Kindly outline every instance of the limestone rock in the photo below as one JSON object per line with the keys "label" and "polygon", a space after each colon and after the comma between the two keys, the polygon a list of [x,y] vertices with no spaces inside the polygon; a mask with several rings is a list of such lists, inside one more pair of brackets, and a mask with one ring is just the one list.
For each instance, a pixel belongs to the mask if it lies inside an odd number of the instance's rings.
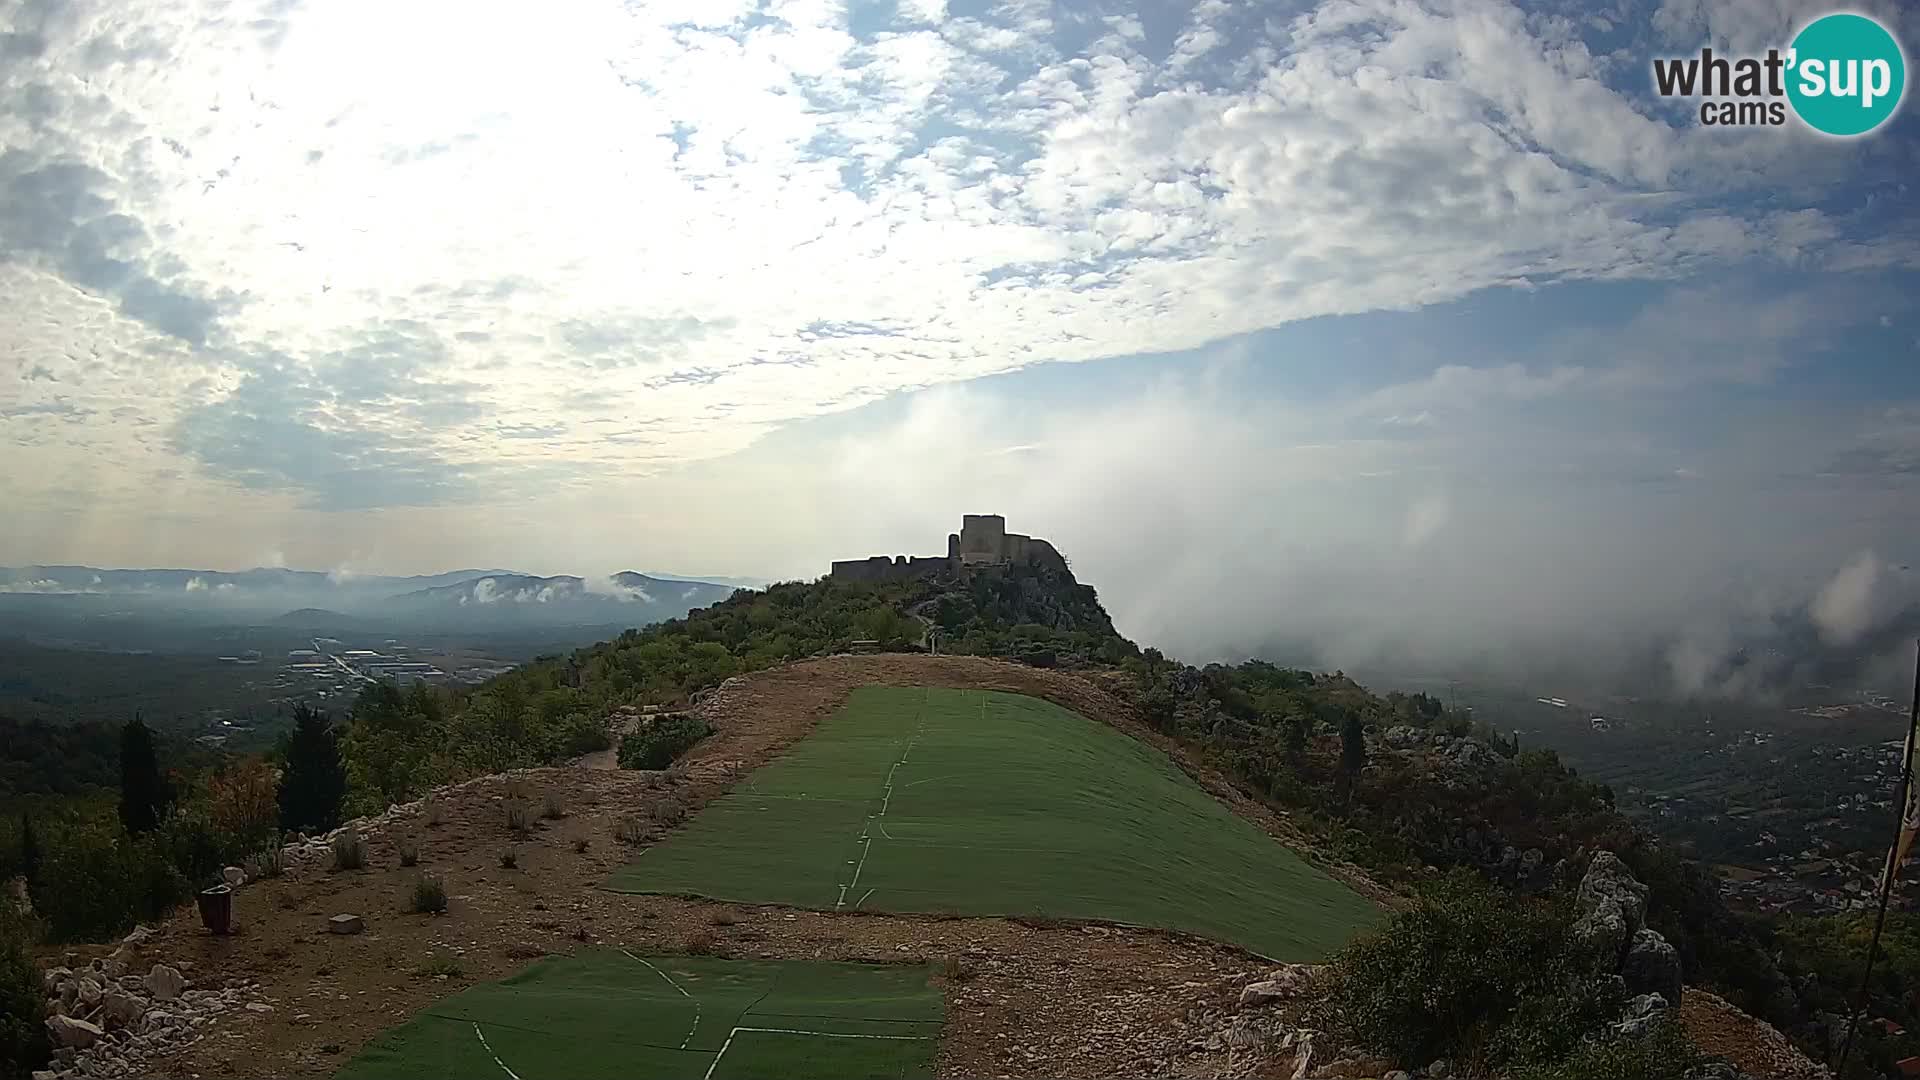
{"label": "limestone rock", "polygon": [[344,913],[331,916],[328,928],[331,933],[348,935],[360,933],[364,928],[364,923],[362,918],[356,914]]}
{"label": "limestone rock", "polygon": [[146,1003],[133,995],[120,991],[113,991],[104,998],[103,1017],[108,1027],[136,1027],[146,1009]]}
{"label": "limestone rock", "polygon": [[1649,888],[1636,879],[1624,863],[1613,852],[1602,851],[1595,854],[1576,892],[1576,904],[1583,914],[1591,913],[1610,901],[1618,905],[1626,923],[1629,938],[1644,927]]}
{"label": "limestone rock", "polygon": [[1661,994],[1670,1004],[1681,1001],[1682,983],[1681,965],[1677,950],[1656,931],[1644,928],[1633,936],[1619,968],[1630,994]]}
{"label": "limestone rock", "polygon": [[103,1037],[105,1031],[95,1024],[63,1015],[57,1015],[47,1018],[46,1025],[50,1039],[57,1047],[81,1050],[90,1047]]}
{"label": "limestone rock", "polygon": [[231,888],[237,889],[246,883],[247,875],[241,867],[235,866],[228,866],[222,869],[221,874],[223,881]]}
{"label": "limestone rock", "polygon": [[98,1005],[104,996],[104,989],[98,981],[91,976],[83,976],[78,980],[75,995],[75,999],[79,1005],[88,1008]]}
{"label": "limestone rock", "polygon": [[1608,1026],[1616,1033],[1628,1038],[1641,1038],[1646,1036],[1669,1007],[1666,999],[1659,992],[1636,995],[1628,1004],[1623,1019]]}
{"label": "limestone rock", "polygon": [[1269,981],[1249,983],[1242,991],[1239,1000],[1240,1006],[1264,1006],[1284,1000],[1289,996],[1289,991],[1279,984]]}
{"label": "limestone rock", "polygon": [[1610,971],[1619,963],[1631,936],[1626,915],[1618,902],[1610,898],[1598,900],[1593,909],[1580,917],[1571,928],[1573,938],[1592,950],[1594,956]]}
{"label": "limestone rock", "polygon": [[147,989],[156,1000],[165,1001],[178,998],[185,987],[185,980],[181,973],[176,969],[164,964],[155,964],[144,981]]}

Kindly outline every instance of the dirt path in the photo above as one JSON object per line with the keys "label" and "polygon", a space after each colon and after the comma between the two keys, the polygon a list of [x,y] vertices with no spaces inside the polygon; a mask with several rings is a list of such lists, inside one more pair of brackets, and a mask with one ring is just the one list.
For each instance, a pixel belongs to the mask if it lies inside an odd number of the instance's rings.
{"label": "dirt path", "polygon": [[[166,923],[144,953],[177,965],[201,985],[257,983],[274,1011],[223,1017],[196,1043],[162,1063],[157,1075],[263,1077],[328,1075],[377,1033],[468,983],[503,978],[538,956],[600,943],[642,952],[711,952],[745,958],[804,958],[933,963],[950,1008],[937,1067],[945,1077],[1247,1076],[1254,1062],[1211,1039],[1242,986],[1269,966],[1240,950],[1169,932],[1023,920],[813,912],[605,892],[596,885],[635,853],[615,837],[635,824],[657,839],[682,808],[696,808],[803,736],[856,686],[880,683],[997,689],[1039,696],[1125,729],[1138,723],[1117,698],[1073,675],[966,657],[888,655],[811,661],[727,683],[701,709],[718,729],[680,767],[660,775],[578,765],[473,780],[435,796],[442,823],[430,826],[417,808],[368,831],[368,869],[333,873],[318,857],[237,892],[235,935],[216,939],[200,928],[190,909]],[[567,815],[516,837],[506,826],[508,786],[563,792]],[[408,914],[412,886],[424,870],[444,879],[451,902],[443,915]],[[364,934],[326,935],[327,917],[344,911],[364,917]],[[414,973],[434,956],[457,958],[462,974],[452,978]],[[420,837],[420,867],[399,866],[398,840]],[[1201,783],[1241,812],[1246,805],[1216,776]],[[1277,836],[1288,832],[1281,818],[1249,814]],[[502,869],[500,854],[510,847],[518,864]]]}

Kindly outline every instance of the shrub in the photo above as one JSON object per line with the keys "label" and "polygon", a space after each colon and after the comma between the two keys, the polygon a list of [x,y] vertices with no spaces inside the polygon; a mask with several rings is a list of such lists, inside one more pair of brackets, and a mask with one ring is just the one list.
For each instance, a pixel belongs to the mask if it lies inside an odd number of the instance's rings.
{"label": "shrub", "polygon": [[517,867],[518,853],[516,848],[510,846],[501,850],[498,856],[499,866],[503,869],[513,869]]}
{"label": "shrub", "polygon": [[732,910],[723,908],[712,915],[709,924],[718,927],[730,927],[736,925],[739,921],[737,916]]}
{"label": "shrub", "polygon": [[584,854],[589,850],[591,842],[590,837],[584,836],[580,836],[574,840],[574,851],[579,854]]}
{"label": "shrub", "polygon": [[41,973],[32,962],[30,926],[12,902],[11,896],[0,897],[0,1075],[25,1076],[44,1065],[51,1053],[44,1024],[46,1003]]}
{"label": "shrub", "polygon": [[447,893],[443,880],[431,874],[423,874],[414,884],[410,908],[413,913],[422,914],[433,914],[446,911],[448,903]]}
{"label": "shrub", "polygon": [[241,838],[223,832],[216,824],[209,807],[205,803],[196,802],[176,806],[168,811],[151,837],[171,864],[190,880],[199,881],[211,879],[257,840],[242,844]]}
{"label": "shrub", "polygon": [[678,796],[668,796],[656,803],[653,809],[653,817],[663,825],[671,827],[685,820],[688,811],[685,804]]}
{"label": "shrub", "polygon": [[531,804],[519,798],[510,798],[506,804],[506,820],[508,828],[514,833],[523,835],[531,831],[534,819]]}
{"label": "shrub", "polygon": [[685,952],[690,955],[703,956],[713,955],[718,952],[718,941],[716,937],[711,931],[705,929],[696,931],[688,937]]}
{"label": "shrub", "polygon": [[616,837],[621,843],[636,846],[646,843],[650,839],[648,826],[638,818],[627,816],[619,819],[616,824]]}
{"label": "shrub", "polygon": [[558,790],[553,788],[548,788],[543,792],[542,803],[542,817],[551,820],[561,819],[567,815],[562,797]]}
{"label": "shrub", "polygon": [[943,960],[942,971],[944,976],[949,982],[963,983],[971,980],[977,973],[972,963],[960,956],[950,954]]}
{"label": "shrub", "polygon": [[678,714],[658,719],[644,730],[622,737],[617,759],[622,768],[646,770],[664,770],[712,732],[712,728],[703,720],[689,714]]}
{"label": "shrub", "polygon": [[1570,910],[1563,904],[1510,898],[1495,892],[1465,870],[1454,872],[1425,889],[1413,908],[1396,914],[1381,930],[1346,947],[1331,959],[1316,1021],[1352,1043],[1387,1055],[1402,1063],[1419,1064],[1444,1057],[1465,1064],[1526,1064],[1554,1060],[1599,1026],[1619,1004],[1617,993],[1601,987],[1589,964],[1569,944]]}
{"label": "shrub", "polygon": [[418,864],[420,850],[420,844],[418,838],[410,835],[400,837],[396,844],[399,862],[402,867],[412,867]]}
{"label": "shrub", "polygon": [[440,799],[428,795],[422,802],[422,814],[427,828],[434,828],[440,826],[444,820],[444,809]]}
{"label": "shrub", "polygon": [[415,975],[421,977],[437,977],[458,978],[464,976],[464,967],[457,958],[446,954],[435,953],[425,962],[415,969]]}
{"label": "shrub", "polygon": [[208,804],[211,821],[216,831],[247,848],[256,847],[275,831],[280,819],[277,778],[273,769],[258,758],[249,758],[230,764],[225,770],[208,781]]}
{"label": "shrub", "polygon": [[266,877],[275,878],[281,876],[284,871],[283,837],[277,832],[272,835],[267,844],[256,857],[261,874]]}
{"label": "shrub", "polygon": [[48,845],[39,874],[31,889],[36,909],[44,915],[50,935],[61,941],[98,940],[122,934],[137,922],[158,920],[189,896],[188,883],[171,862],[156,839],[138,840],[97,828],[77,828],[66,831]]}
{"label": "shrub", "polygon": [[356,870],[364,868],[366,864],[366,846],[356,829],[348,828],[335,835],[331,843],[333,867],[336,871]]}
{"label": "shrub", "polygon": [[1658,1023],[1649,1035],[1637,1040],[1614,1037],[1584,1041],[1561,1061],[1522,1069],[1515,1080],[1683,1080],[1689,1070],[1700,1064],[1702,1054],[1687,1040],[1679,1022],[1670,1019]]}

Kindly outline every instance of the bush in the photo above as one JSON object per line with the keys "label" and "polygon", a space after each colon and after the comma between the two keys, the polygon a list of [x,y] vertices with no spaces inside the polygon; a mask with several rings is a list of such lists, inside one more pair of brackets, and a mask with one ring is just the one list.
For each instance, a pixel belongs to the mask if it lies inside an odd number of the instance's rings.
{"label": "bush", "polygon": [[276,832],[256,858],[261,874],[266,877],[275,878],[281,876],[284,871],[283,837]]}
{"label": "bush", "polygon": [[420,852],[420,844],[418,838],[413,836],[402,836],[396,843],[399,863],[403,867],[412,867],[417,865]]}
{"label": "bush", "polygon": [[695,932],[688,936],[685,952],[690,955],[707,956],[716,954],[719,950],[718,941],[715,935],[709,930],[702,929]]}
{"label": "bush", "polygon": [[424,873],[415,883],[413,890],[410,911],[419,914],[433,914],[446,911],[448,903],[447,892],[443,881],[438,877]]}
{"label": "bush", "polygon": [[440,799],[429,796],[423,800],[422,812],[427,828],[434,828],[440,826],[444,820],[444,809]]}
{"label": "bush", "polygon": [[578,854],[584,854],[589,850],[591,842],[590,837],[584,836],[580,836],[575,839],[574,844],[574,851]]}
{"label": "bush", "polygon": [[223,831],[216,823],[210,807],[201,801],[176,806],[166,814],[151,838],[174,868],[194,882],[207,882],[217,877],[223,867],[240,857],[255,840],[243,843],[241,838]]}
{"label": "bush", "polygon": [[655,820],[666,826],[671,827],[684,821],[687,815],[687,806],[678,796],[669,796],[660,800],[652,809]]}
{"label": "bush", "polygon": [[188,883],[168,858],[157,838],[138,840],[97,828],[74,828],[63,833],[47,849],[32,894],[36,910],[44,915],[50,935],[61,941],[101,940],[122,934],[137,922],[158,920],[189,897]]}
{"label": "bush", "polygon": [[1443,1057],[1472,1067],[1542,1063],[1561,1057],[1618,1011],[1619,995],[1591,973],[1595,967],[1569,945],[1570,911],[1565,904],[1509,898],[1489,888],[1467,871],[1455,871],[1424,891],[1413,908],[1396,914],[1383,929],[1350,945],[1330,959],[1317,1021],[1346,1040],[1414,1067]]}
{"label": "bush", "polygon": [[0,897],[0,1076],[25,1076],[44,1065],[51,1053],[44,1022],[46,1005],[41,973],[32,961],[30,925],[13,904],[11,896]]}
{"label": "bush", "polygon": [[561,819],[567,815],[562,797],[556,788],[548,788],[543,792],[542,807],[542,817],[551,820]]}
{"label": "bush", "polygon": [[437,977],[458,978],[464,976],[464,967],[457,958],[449,955],[436,953],[414,971],[417,977]]}
{"label": "bush", "polygon": [[621,842],[635,847],[645,843],[650,839],[648,826],[636,817],[621,817],[616,824],[616,837]]}
{"label": "bush", "polygon": [[277,778],[272,768],[259,759],[249,758],[234,763],[208,781],[208,807],[212,824],[218,833],[245,848],[255,848],[276,830],[280,817]]}
{"label": "bush", "polygon": [[518,853],[516,848],[510,846],[501,850],[498,857],[498,864],[503,869],[513,869],[517,867]]}
{"label": "bush", "polygon": [[689,714],[677,714],[658,719],[645,730],[626,735],[622,738],[618,754],[619,765],[623,768],[645,770],[665,769],[713,731],[705,721]]}
{"label": "bush", "polygon": [[531,804],[515,796],[506,802],[506,820],[508,828],[516,834],[524,835],[531,831],[534,819]]}
{"label": "bush", "polygon": [[1515,1080],[1684,1080],[1687,1071],[1700,1063],[1701,1055],[1687,1040],[1679,1023],[1670,1019],[1658,1024],[1649,1035],[1641,1039],[1606,1038],[1583,1042],[1565,1059],[1551,1064],[1531,1066],[1519,1072]]}
{"label": "bush", "polygon": [[336,871],[357,870],[364,868],[366,864],[366,845],[355,829],[346,829],[335,836],[331,843],[333,867]]}

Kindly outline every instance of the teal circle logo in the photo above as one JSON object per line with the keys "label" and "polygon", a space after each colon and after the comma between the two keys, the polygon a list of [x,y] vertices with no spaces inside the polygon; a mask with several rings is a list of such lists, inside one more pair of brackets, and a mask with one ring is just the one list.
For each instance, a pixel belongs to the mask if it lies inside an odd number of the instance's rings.
{"label": "teal circle logo", "polygon": [[1836,12],[1817,19],[1801,30],[1791,44],[1787,91],[1790,102],[1801,119],[1817,131],[1833,136],[1850,137],[1872,131],[1891,117],[1902,99],[1905,82],[1905,56],[1892,34],[1873,19],[1857,14]]}

